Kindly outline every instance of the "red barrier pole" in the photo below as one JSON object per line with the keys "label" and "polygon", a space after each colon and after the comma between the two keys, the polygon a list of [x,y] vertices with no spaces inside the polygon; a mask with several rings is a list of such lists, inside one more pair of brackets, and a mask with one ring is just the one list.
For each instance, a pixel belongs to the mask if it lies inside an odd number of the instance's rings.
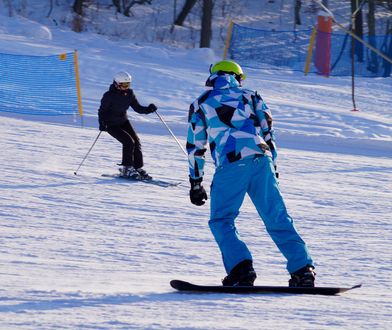
{"label": "red barrier pole", "polygon": [[330,74],[331,50],[331,41],[332,21],[332,17],[327,13],[321,10],[318,15],[317,28],[316,44],[314,61],[316,69],[318,74],[328,77]]}

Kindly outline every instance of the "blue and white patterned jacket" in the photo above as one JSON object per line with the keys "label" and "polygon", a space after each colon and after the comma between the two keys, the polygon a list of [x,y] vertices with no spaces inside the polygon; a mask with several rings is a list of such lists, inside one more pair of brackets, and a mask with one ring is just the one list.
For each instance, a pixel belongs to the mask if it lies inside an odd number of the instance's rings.
{"label": "blue and white patterned jacket", "polygon": [[205,155],[207,142],[209,143],[210,151],[216,167],[220,167],[241,159],[252,158],[258,155],[264,155],[272,157],[275,163],[277,155],[272,125],[272,117],[269,109],[257,92],[241,88],[234,75],[214,73],[208,79],[206,85],[214,87],[198,97],[191,105],[189,111],[188,124],[187,149],[189,162],[190,178],[197,179],[204,176]]}

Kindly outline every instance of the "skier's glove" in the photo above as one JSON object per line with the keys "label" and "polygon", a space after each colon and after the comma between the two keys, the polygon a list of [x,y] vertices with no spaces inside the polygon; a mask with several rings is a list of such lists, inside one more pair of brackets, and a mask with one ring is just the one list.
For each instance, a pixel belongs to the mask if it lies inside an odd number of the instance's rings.
{"label": "skier's glove", "polygon": [[155,104],[149,104],[147,108],[148,113],[152,113],[156,111],[157,109],[157,108]]}
{"label": "skier's glove", "polygon": [[190,199],[192,204],[199,206],[204,205],[206,200],[208,199],[207,194],[204,188],[201,184],[201,183],[203,179],[204,178],[194,179],[190,177],[189,180],[191,185],[190,194]]}
{"label": "skier's glove", "polygon": [[99,119],[99,130],[102,131],[107,131],[107,124],[101,119]]}

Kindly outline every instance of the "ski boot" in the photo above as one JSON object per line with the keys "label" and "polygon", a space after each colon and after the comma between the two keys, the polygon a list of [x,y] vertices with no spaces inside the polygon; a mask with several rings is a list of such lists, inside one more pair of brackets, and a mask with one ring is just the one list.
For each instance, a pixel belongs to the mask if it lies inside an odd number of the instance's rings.
{"label": "ski boot", "polygon": [[153,179],[152,178],[143,168],[140,168],[136,169],[136,170],[140,176],[140,180],[144,180],[148,181]]}
{"label": "ski boot", "polygon": [[244,260],[235,266],[232,270],[222,281],[223,286],[252,286],[257,276],[254,270],[252,260]]}
{"label": "ski boot", "polygon": [[132,166],[121,166],[123,167],[119,168],[120,174],[120,176],[130,178],[136,180],[141,180],[141,176],[137,170]]}
{"label": "ski boot", "polygon": [[315,287],[314,283],[316,274],[314,271],[314,267],[309,265],[300,269],[295,272],[290,274],[291,275],[291,279],[289,281],[289,287]]}

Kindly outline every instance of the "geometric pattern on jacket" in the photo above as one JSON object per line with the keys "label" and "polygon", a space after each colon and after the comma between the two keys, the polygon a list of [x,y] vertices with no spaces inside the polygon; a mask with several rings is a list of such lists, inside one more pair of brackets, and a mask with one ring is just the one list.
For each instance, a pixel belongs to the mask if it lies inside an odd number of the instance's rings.
{"label": "geometric pattern on jacket", "polygon": [[196,179],[204,176],[205,153],[208,143],[215,166],[217,167],[243,159],[250,158],[256,155],[264,155],[272,157],[275,163],[277,155],[270,111],[259,94],[251,90],[241,88],[239,82],[235,79],[234,75],[213,73],[208,79],[206,85],[213,88],[204,92],[192,103],[189,110],[188,123],[187,147],[190,177]]}

